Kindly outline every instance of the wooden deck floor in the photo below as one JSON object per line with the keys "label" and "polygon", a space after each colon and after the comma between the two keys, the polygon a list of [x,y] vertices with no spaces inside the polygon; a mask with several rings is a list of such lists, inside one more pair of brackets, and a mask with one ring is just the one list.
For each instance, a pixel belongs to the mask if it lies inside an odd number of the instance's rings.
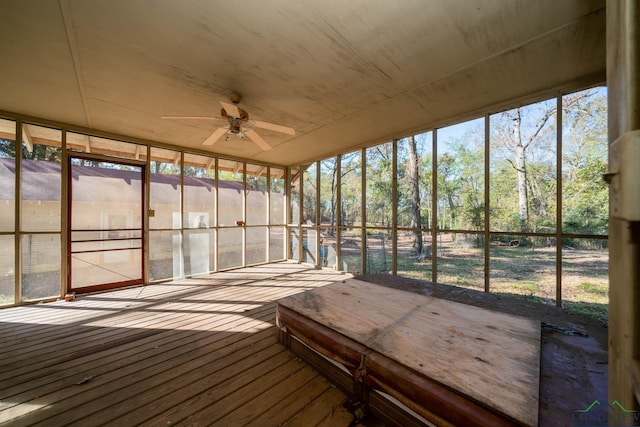
{"label": "wooden deck floor", "polygon": [[289,263],[279,263],[216,274],[206,277],[79,297],[75,301],[33,305],[0,310],[0,424],[23,425],[246,425],[348,425],[353,417],[342,406],[347,397],[278,343],[274,326],[275,308],[273,300],[344,279],[340,274]]}

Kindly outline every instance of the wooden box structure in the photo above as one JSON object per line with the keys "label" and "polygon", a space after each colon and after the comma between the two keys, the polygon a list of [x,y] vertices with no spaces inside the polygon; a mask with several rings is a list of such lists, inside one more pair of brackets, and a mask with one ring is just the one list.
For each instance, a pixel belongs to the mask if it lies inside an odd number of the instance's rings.
{"label": "wooden box structure", "polygon": [[534,426],[538,425],[538,410],[540,355],[540,324],[535,321],[449,301],[406,292],[351,279],[278,300],[277,320],[279,340],[318,369],[339,387],[367,406],[370,411],[388,423],[401,425],[420,424],[479,426],[519,425]]}

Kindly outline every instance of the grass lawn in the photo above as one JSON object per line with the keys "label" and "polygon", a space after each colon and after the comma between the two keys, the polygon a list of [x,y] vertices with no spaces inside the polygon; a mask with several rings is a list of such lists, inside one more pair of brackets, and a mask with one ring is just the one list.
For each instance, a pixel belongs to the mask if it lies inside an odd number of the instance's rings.
{"label": "grass lawn", "polygon": [[[489,280],[491,292],[510,295],[547,304],[555,304],[556,294],[556,247],[535,248],[522,246],[491,245],[490,250]],[[585,314],[606,322],[608,317],[608,250],[590,250],[566,248],[562,249],[562,305],[567,309]],[[466,239],[460,234],[455,241],[449,236],[445,236],[438,244],[438,282],[483,291],[484,287],[484,247],[477,248],[472,236]],[[418,259],[412,251],[410,237],[403,236],[398,243],[398,275],[424,280],[431,280],[431,262],[430,258]]]}

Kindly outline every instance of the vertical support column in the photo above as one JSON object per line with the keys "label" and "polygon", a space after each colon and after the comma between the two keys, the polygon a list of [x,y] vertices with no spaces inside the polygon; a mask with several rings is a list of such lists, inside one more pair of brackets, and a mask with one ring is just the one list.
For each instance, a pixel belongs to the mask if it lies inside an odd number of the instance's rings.
{"label": "vertical support column", "polygon": [[243,184],[242,199],[242,223],[241,227],[242,237],[242,267],[246,267],[247,251],[246,225],[247,217],[247,169],[246,164],[244,161],[242,164],[242,180]]}
{"label": "vertical support column", "polygon": [[184,152],[180,151],[178,156],[180,160],[180,228],[179,226],[181,249],[181,256],[180,265],[182,265],[182,276],[186,277],[187,266],[185,262],[185,252],[186,244],[185,242],[186,238],[185,231],[187,231],[184,226],[185,218],[185,206],[184,187],[185,177],[184,156]]}
{"label": "vertical support column", "polygon": [[60,297],[64,296],[68,288],[68,277],[70,266],[69,262],[70,260],[68,255],[70,250],[69,235],[69,207],[68,190],[69,186],[68,177],[68,154],[66,148],[67,133],[66,129],[62,129],[61,152],[61,192],[60,215],[60,233],[61,255],[60,293]]}
{"label": "vertical support column", "polygon": [[322,263],[320,261],[321,233],[320,222],[320,161],[315,162],[316,174],[316,178],[315,205],[315,220],[314,225],[316,233],[316,252],[316,267],[322,267]]}
{"label": "vertical support column", "polygon": [[219,215],[220,207],[219,202],[220,198],[219,177],[219,168],[218,159],[216,156],[214,163],[215,197],[215,216],[214,220],[215,240],[215,271],[217,272],[219,269],[219,261],[220,257],[219,252]]}
{"label": "vertical support column", "polygon": [[[633,360],[640,358],[640,254],[638,246],[640,242],[640,224],[609,216],[609,273],[610,283],[609,298],[609,385],[608,389],[610,401],[617,400],[627,409],[640,411],[640,405],[634,396],[629,376]],[[640,4],[635,0],[607,0],[607,65],[609,140],[610,145],[624,134],[640,128]],[[610,184],[610,196],[622,191],[619,180],[614,178]],[[614,211],[615,197],[610,197],[610,213]],[[610,171],[612,166],[610,154],[609,161]]]}
{"label": "vertical support column", "polygon": [[490,116],[485,114],[484,138],[485,145],[484,148],[484,292],[490,292],[490,163]]}
{"label": "vertical support column", "polygon": [[267,225],[266,229],[267,233],[266,238],[266,262],[269,263],[271,258],[270,248],[271,238],[271,169],[268,165],[266,168],[266,179],[267,183],[266,188],[266,225]]}
{"label": "vertical support column", "polygon": [[284,207],[285,229],[285,260],[289,260],[289,254],[291,254],[290,227],[291,206],[290,206],[292,198],[291,197],[291,166],[286,166],[284,173],[284,189],[285,193],[284,200],[285,205]]}
{"label": "vertical support column", "polygon": [[304,169],[301,165],[298,173],[300,186],[299,191],[299,212],[297,224],[298,226],[298,240],[299,238],[298,247],[298,263],[302,263],[303,259],[303,229],[302,227],[304,211]]}
{"label": "vertical support column", "polygon": [[367,166],[366,158],[366,149],[361,149],[361,234],[362,238],[361,249],[361,274],[367,274],[367,238],[366,227],[367,223],[366,206],[366,164]]}
{"label": "vertical support column", "polygon": [[341,200],[341,160],[342,156],[338,155],[336,158],[336,219],[336,263],[338,271],[342,271],[341,241],[342,229],[341,230],[342,223]]}
{"label": "vertical support column", "polygon": [[557,96],[557,103],[556,112],[557,116],[556,135],[557,140],[556,149],[556,183],[557,187],[556,194],[556,307],[562,307],[562,219],[563,206],[562,202],[563,196],[562,162],[563,142],[562,134],[563,126],[563,115],[562,104],[563,98],[561,94]]}
{"label": "vertical support column", "polygon": [[432,148],[432,188],[433,186],[432,195],[432,272],[432,281],[437,283],[437,254],[438,252],[437,235],[438,226],[437,221],[438,216],[437,207],[437,200],[438,196],[437,185],[437,129],[433,129]]}
{"label": "vertical support column", "polygon": [[392,222],[391,226],[392,252],[392,274],[397,276],[397,248],[398,226],[398,222],[397,218],[398,212],[398,167],[397,150],[398,140],[394,138],[392,145]]}
{"label": "vertical support column", "polygon": [[22,278],[21,239],[22,235],[21,230],[21,178],[22,156],[22,130],[23,122],[19,118],[16,122],[15,153],[15,196],[14,209],[15,207],[14,218],[15,222],[14,229],[15,233],[14,248],[14,263],[15,267],[14,278],[14,303],[20,303],[22,300],[22,295],[21,288]]}

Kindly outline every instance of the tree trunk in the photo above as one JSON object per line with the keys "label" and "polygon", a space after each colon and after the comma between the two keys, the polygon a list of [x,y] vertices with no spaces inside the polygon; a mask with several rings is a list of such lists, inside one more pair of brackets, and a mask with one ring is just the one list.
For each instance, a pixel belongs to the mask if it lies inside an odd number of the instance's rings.
{"label": "tree trunk", "polygon": [[525,153],[522,147],[518,147],[516,154],[516,162],[518,178],[519,209],[519,216],[521,225],[526,225],[529,219],[528,204],[528,199],[526,165]]}
{"label": "tree trunk", "polygon": [[418,255],[422,254],[423,244],[422,233],[420,229],[422,228],[421,213],[419,178],[419,170],[416,141],[414,136],[411,136],[408,141],[409,153],[409,169],[408,174],[412,191],[412,207],[413,213],[412,228],[416,229],[414,232],[413,248]]}
{"label": "tree trunk", "polygon": [[337,165],[334,165],[334,168],[332,172],[331,186],[330,215],[330,235],[335,235],[334,233],[335,227],[334,229],[336,219],[335,216],[336,212],[336,208],[337,178]]}
{"label": "tree trunk", "polygon": [[527,224],[529,219],[528,204],[527,179],[526,172],[526,161],[525,154],[526,146],[522,143],[521,126],[521,119],[520,110],[517,108],[514,120],[514,131],[515,153],[515,164],[517,173],[518,181],[519,211],[519,218],[521,228]]}

